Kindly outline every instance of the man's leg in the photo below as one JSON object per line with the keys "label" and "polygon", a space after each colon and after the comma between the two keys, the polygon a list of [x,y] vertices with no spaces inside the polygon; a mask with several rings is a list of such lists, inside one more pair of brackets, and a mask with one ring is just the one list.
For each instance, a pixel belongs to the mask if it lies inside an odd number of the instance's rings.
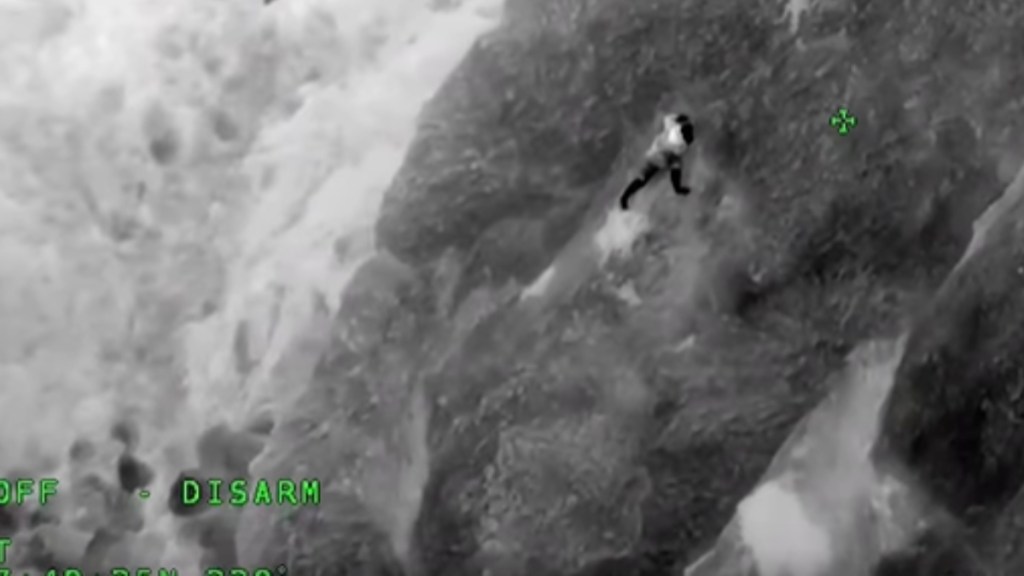
{"label": "man's leg", "polygon": [[620,207],[624,210],[628,210],[630,198],[641,189],[659,172],[660,168],[652,163],[646,163],[639,174],[631,181],[622,194],[620,198]]}
{"label": "man's leg", "polygon": [[682,166],[676,165],[670,169],[670,179],[675,192],[680,195],[688,195],[691,191],[689,187],[682,184]]}

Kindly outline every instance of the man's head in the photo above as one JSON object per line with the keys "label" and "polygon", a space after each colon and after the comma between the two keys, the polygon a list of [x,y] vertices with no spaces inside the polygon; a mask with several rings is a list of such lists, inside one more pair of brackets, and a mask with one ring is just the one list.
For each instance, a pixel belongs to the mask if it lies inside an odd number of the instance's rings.
{"label": "man's head", "polygon": [[694,137],[694,130],[693,125],[688,115],[684,113],[667,114],[663,118],[664,131],[672,130],[679,128],[683,138],[684,142],[688,145],[692,144]]}
{"label": "man's head", "polygon": [[678,113],[674,118],[675,123],[680,126],[684,141],[689,145],[693,143],[694,139],[694,128],[689,116],[683,113]]}

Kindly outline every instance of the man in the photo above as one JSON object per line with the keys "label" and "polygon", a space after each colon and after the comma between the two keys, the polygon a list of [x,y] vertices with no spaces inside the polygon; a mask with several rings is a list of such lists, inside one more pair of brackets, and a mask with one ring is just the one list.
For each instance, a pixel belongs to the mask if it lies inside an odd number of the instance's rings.
{"label": "man", "polygon": [[684,196],[690,193],[690,188],[682,184],[682,157],[694,140],[694,126],[686,114],[665,115],[661,133],[657,136],[645,155],[645,163],[638,173],[625,189],[620,199],[620,205],[623,210],[629,210],[629,199],[645,186],[657,175],[668,169],[672,185],[676,193]]}

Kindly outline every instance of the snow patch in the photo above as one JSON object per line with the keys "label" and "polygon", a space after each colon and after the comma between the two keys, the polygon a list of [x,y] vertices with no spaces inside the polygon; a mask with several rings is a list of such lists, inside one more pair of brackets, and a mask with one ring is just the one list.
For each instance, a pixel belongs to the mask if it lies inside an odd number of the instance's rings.
{"label": "snow patch", "polygon": [[551,265],[529,286],[523,291],[520,300],[542,296],[550,285],[555,275],[555,266]]}
{"label": "snow patch", "polygon": [[5,0],[0,3],[0,48],[9,49],[16,44],[37,44],[61,32],[69,23],[71,14],[67,7],[60,3],[52,0]]}
{"label": "snow patch", "polygon": [[628,281],[617,289],[616,294],[621,299],[631,306],[636,306],[641,304],[642,300],[636,291],[636,290],[632,281]]}
{"label": "snow patch", "polygon": [[769,482],[759,488],[739,505],[738,516],[742,539],[752,552],[760,576],[823,576],[829,565],[832,555],[832,544],[828,534],[809,518],[798,496],[777,482]]}
{"label": "snow patch", "polygon": [[800,19],[803,14],[811,9],[812,0],[789,0],[784,10],[784,14],[783,18],[789,20],[790,30],[792,33],[796,33],[799,27]]}
{"label": "snow patch", "polygon": [[690,334],[675,346],[671,349],[675,353],[679,353],[694,348],[696,341],[696,337],[694,334]]}
{"label": "snow patch", "polygon": [[[143,424],[144,448],[161,478],[183,465],[194,434],[213,420],[240,420],[248,408],[286,400],[307,382],[325,343],[338,295],[360,264],[374,254],[373,227],[382,196],[413,135],[418,113],[479,36],[501,18],[501,0],[469,0],[450,10],[436,10],[429,0],[289,0],[271,5],[223,0],[102,0],[0,0],[0,284],[0,405],[20,407],[0,421],[0,473],[15,464],[36,473],[52,469],[75,437],[106,437],[114,416],[133,411]],[[171,541],[172,524],[158,501],[146,526]],[[183,568],[193,565],[193,547],[167,550]],[[411,501],[395,529],[407,530],[417,503]],[[423,478],[419,471],[409,476],[411,499]]]}
{"label": "snow patch", "polygon": [[[302,357],[293,376],[306,372],[307,356],[315,356],[316,340],[301,344],[323,315],[336,313],[342,292],[361,264],[374,255],[373,230],[383,195],[414,134],[418,111],[480,34],[498,22],[500,1],[475,0],[450,13],[433,11],[423,0],[393,0],[370,5],[354,0],[331,3],[303,0],[283,3],[274,9],[276,30],[289,43],[307,50],[316,48],[303,40],[310,26],[327,28],[344,45],[342,65],[330,64],[329,45],[314,60],[333,67],[334,78],[306,83],[299,92],[294,113],[281,123],[268,123],[258,136],[254,150],[242,162],[254,197],[238,239],[238,257],[233,266],[223,321],[208,328],[219,333],[195,338],[228,342],[235,325],[265,315],[263,291],[279,292],[287,311],[248,381],[233,383],[227,350],[203,346],[191,347],[192,374],[203,393],[198,404],[214,406],[244,391],[247,401],[235,405],[244,412],[282,394],[281,387],[297,388],[295,381],[281,382],[279,370],[293,363],[292,353]],[[309,304],[317,299],[326,304],[326,311]]]}
{"label": "snow patch", "polygon": [[614,254],[629,254],[636,239],[650,229],[650,221],[645,215],[637,212],[613,210],[608,216],[604,224],[596,233],[594,237],[594,242],[599,254],[599,259],[602,265]]}

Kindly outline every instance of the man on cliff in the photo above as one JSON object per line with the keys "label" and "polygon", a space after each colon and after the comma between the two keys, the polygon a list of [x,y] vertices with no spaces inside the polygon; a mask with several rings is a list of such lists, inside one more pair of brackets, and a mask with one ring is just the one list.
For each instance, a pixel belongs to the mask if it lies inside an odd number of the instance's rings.
{"label": "man on cliff", "polygon": [[682,173],[683,157],[694,140],[694,127],[687,114],[674,114],[663,117],[663,128],[645,154],[643,165],[620,197],[620,208],[628,211],[630,198],[639,191],[658,175],[668,169],[671,183],[676,193],[684,196],[689,194],[690,188],[682,184]]}

